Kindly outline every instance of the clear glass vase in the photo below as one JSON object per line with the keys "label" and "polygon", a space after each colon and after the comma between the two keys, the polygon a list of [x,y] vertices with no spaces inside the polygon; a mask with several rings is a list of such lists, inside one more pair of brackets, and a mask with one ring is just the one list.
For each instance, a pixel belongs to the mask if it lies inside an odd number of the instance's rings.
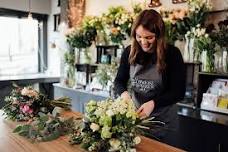
{"label": "clear glass vase", "polygon": [[186,37],[186,41],[184,49],[184,61],[187,62],[193,62],[194,60],[194,38],[190,38]]}
{"label": "clear glass vase", "polygon": [[228,73],[228,52],[224,47],[222,55],[222,63],[223,71],[224,73]]}
{"label": "clear glass vase", "polygon": [[202,54],[202,71],[211,73],[214,72],[215,72],[214,59],[213,55],[214,57],[214,55],[208,51],[203,51]]}
{"label": "clear glass vase", "polygon": [[66,73],[65,78],[65,85],[71,88],[73,88],[74,87],[76,82],[75,79],[75,69],[74,65],[65,64],[65,75]]}
{"label": "clear glass vase", "polygon": [[80,51],[79,56],[79,63],[82,64],[90,64],[91,60],[89,49],[90,48],[80,48],[79,51],[80,49],[79,53]]}

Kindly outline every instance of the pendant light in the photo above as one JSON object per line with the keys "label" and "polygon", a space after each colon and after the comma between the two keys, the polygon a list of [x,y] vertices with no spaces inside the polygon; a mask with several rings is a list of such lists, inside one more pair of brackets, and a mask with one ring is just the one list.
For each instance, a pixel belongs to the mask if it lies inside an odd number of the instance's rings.
{"label": "pendant light", "polygon": [[31,7],[31,0],[29,0],[29,8],[28,19],[30,20],[34,19],[32,18]]}

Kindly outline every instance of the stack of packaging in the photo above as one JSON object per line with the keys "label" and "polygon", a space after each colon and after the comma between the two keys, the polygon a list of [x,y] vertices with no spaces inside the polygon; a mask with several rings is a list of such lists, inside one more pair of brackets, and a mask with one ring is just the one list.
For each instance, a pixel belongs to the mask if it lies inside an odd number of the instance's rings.
{"label": "stack of packaging", "polygon": [[209,110],[214,111],[225,113],[228,113],[228,79],[215,79],[212,83],[210,87],[208,88],[207,92],[203,94],[203,96],[201,104],[201,109]]}

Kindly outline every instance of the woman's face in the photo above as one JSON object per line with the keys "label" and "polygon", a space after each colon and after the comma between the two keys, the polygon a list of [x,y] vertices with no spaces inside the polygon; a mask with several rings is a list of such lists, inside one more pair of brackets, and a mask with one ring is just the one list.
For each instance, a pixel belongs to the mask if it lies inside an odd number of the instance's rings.
{"label": "woman's face", "polygon": [[154,49],[156,45],[155,41],[156,43],[155,33],[153,33],[142,27],[144,26],[140,25],[136,28],[136,39],[139,44],[144,52],[148,52],[149,53],[153,52]]}

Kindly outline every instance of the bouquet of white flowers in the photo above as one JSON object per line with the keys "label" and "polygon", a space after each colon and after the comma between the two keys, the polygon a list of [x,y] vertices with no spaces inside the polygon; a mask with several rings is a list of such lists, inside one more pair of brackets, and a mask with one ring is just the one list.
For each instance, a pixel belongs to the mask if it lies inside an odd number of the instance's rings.
{"label": "bouquet of white flowers", "polygon": [[[154,121],[150,118],[146,120],[140,119],[138,115],[135,110],[135,107],[132,101],[127,101],[119,98],[115,100],[109,99],[108,100],[99,102],[91,101],[86,105],[86,112],[85,116],[83,120],[83,125],[77,130],[75,132],[72,136],[71,141],[72,144],[81,144],[83,148],[89,151],[100,151],[104,152],[109,151],[115,151],[128,152],[136,151],[135,146],[140,143],[141,139],[139,136],[140,129],[150,129],[154,126],[164,124],[159,121]],[[147,125],[152,124],[153,125]]]}

